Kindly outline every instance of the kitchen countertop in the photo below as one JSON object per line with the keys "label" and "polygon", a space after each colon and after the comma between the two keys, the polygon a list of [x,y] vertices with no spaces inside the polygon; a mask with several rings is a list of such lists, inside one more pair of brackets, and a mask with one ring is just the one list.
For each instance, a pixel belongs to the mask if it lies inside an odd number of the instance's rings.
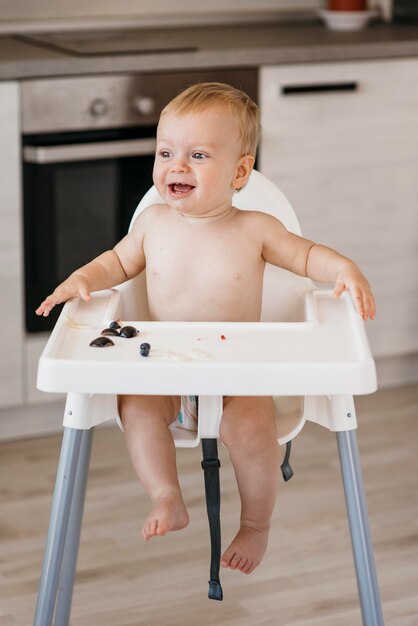
{"label": "kitchen countertop", "polygon": [[[0,80],[124,72],[150,72],[229,67],[245,67],[272,64],[340,61],[418,56],[418,25],[385,24],[379,21],[373,22],[363,31],[351,32],[328,31],[318,20],[305,23],[227,26],[162,29],[156,29],[151,33],[159,41],[172,42],[171,50],[145,53],[101,54],[90,56],[76,56],[54,48],[29,43],[24,37],[14,36],[0,37]],[[149,28],[146,32],[148,39],[151,35]],[[139,37],[142,31],[136,31]]]}

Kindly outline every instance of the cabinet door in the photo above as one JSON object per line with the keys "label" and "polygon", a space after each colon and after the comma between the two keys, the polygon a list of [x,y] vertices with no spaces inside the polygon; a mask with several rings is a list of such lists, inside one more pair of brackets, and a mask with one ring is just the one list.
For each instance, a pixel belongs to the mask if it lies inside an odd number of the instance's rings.
{"label": "cabinet door", "polygon": [[22,354],[23,342],[22,261],[21,200],[19,103],[17,83],[0,83],[0,347],[1,351],[0,366],[0,406],[11,406],[22,402]]}
{"label": "cabinet door", "polygon": [[377,320],[366,327],[375,356],[392,356],[415,352],[418,348],[418,282],[416,277],[418,262],[418,59],[264,67],[261,72],[260,100],[263,132],[260,154],[260,170],[279,186],[292,203],[300,220],[302,231],[306,237],[333,247],[352,258],[361,266],[372,284],[377,300]]}

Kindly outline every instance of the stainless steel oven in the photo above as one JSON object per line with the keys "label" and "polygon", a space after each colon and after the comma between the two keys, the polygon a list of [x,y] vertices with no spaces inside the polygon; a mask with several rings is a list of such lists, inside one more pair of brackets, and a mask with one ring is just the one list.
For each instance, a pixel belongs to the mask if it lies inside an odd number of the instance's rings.
{"label": "stainless steel oven", "polygon": [[184,88],[194,82],[212,80],[230,83],[245,90],[253,99],[257,100],[257,73],[256,69],[189,72],[170,74],[119,75],[23,81],[22,89],[24,233],[26,329],[31,333],[49,330],[55,322],[59,309],[48,318],[37,317],[33,310],[72,271],[115,244],[126,232],[133,212],[139,200],[152,183],[152,172],[155,144],[155,132],[160,112],[167,102]]}

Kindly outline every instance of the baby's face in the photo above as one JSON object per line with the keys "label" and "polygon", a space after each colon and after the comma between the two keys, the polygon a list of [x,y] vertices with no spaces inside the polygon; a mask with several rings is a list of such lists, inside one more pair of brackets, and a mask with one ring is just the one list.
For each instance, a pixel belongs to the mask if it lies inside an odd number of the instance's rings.
{"label": "baby's face", "polygon": [[163,115],[159,123],[157,133],[157,145],[153,176],[154,182],[158,191],[166,203],[185,217],[213,218],[230,208],[234,191],[242,186],[243,160],[251,161],[251,157],[241,157],[241,144],[237,122],[226,108],[211,107],[206,112]]}

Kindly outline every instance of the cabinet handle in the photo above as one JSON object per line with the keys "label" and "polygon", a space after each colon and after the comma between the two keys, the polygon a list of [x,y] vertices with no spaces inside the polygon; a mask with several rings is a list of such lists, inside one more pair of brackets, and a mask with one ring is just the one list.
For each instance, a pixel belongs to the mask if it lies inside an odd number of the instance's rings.
{"label": "cabinet handle", "polygon": [[322,83],[302,84],[286,85],[280,86],[280,93],[285,96],[312,94],[347,91],[352,92],[358,90],[358,83],[354,81],[349,81],[345,82],[330,82]]}
{"label": "cabinet handle", "polygon": [[23,160],[28,163],[47,164],[65,162],[128,157],[133,156],[153,156],[155,151],[156,143],[155,138],[137,139],[100,142],[81,144],[71,144],[55,146],[36,146],[28,145],[23,147]]}

